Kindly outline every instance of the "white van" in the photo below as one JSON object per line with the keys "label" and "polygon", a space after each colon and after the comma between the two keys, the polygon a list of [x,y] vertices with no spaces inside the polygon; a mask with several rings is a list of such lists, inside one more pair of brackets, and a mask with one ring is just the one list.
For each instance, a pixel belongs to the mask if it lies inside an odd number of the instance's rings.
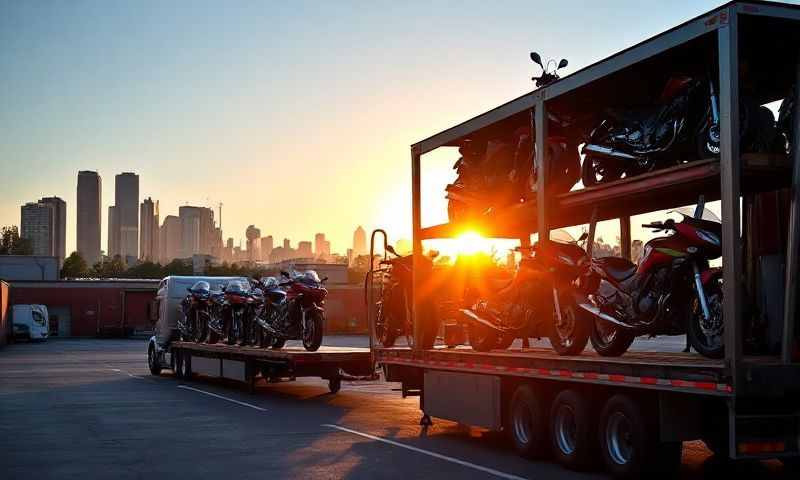
{"label": "white van", "polygon": [[13,305],[12,315],[13,327],[13,331],[15,339],[27,339],[33,341],[45,341],[48,337],[48,322],[49,317],[47,307],[43,305],[32,304],[34,305]]}
{"label": "white van", "polygon": [[207,281],[213,290],[220,290],[231,281],[237,280],[249,285],[247,277],[219,277],[197,276],[168,276],[161,280],[156,297],[150,307],[151,321],[155,322],[154,335],[148,342],[148,362],[152,368],[162,366],[169,368],[169,364],[166,360],[165,353],[169,353],[169,343],[177,337],[178,319],[182,315],[180,304],[187,294],[187,290],[199,281]]}

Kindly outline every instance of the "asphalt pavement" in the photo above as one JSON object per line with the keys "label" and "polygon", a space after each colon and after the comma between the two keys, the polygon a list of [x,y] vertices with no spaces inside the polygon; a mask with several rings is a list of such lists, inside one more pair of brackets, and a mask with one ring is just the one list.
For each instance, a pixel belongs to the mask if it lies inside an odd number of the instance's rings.
{"label": "asphalt pavement", "polygon": [[[62,339],[35,344],[19,343],[0,350],[0,478],[82,478],[278,478],[423,479],[456,478],[555,479],[606,478],[600,473],[574,473],[548,461],[531,462],[517,456],[501,435],[435,418],[432,427],[419,427],[418,398],[401,398],[398,385],[382,382],[344,382],[339,394],[331,394],[324,380],[312,379],[275,383],[260,382],[254,395],[238,383],[200,378],[181,382],[167,372],[152,377],[146,366],[146,342],[141,340]],[[701,442],[685,443],[681,478],[701,478],[732,473],[731,465],[715,460]],[[734,470],[751,478],[782,478],[780,462],[737,463]],[[329,337],[325,344],[340,346],[364,346],[365,337]]]}

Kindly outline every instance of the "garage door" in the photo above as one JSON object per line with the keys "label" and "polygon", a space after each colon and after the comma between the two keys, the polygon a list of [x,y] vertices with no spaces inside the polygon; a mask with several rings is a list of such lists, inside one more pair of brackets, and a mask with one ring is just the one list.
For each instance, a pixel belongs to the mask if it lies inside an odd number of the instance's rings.
{"label": "garage door", "polygon": [[49,335],[51,336],[66,337],[71,336],[71,319],[70,308],[67,306],[48,306],[49,322]]}

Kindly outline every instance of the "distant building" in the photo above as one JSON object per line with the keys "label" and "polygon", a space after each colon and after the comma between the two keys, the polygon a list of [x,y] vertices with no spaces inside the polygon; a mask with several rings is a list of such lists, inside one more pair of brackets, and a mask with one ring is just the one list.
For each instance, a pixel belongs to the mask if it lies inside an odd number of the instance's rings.
{"label": "distant building", "polygon": [[10,282],[16,281],[35,280],[58,280],[60,271],[58,258],[54,256],[18,255],[0,255],[0,278]]}
{"label": "distant building", "polygon": [[269,259],[272,253],[273,247],[273,236],[269,235],[261,238],[261,259],[265,261],[269,261]]}
{"label": "distant building", "polygon": [[285,238],[283,240],[283,248],[289,250],[291,249],[290,240],[291,239]]}
{"label": "distant building", "polygon": [[97,172],[91,171],[79,171],[77,187],[77,225],[76,229],[77,239],[77,250],[90,266],[100,261],[101,257],[101,215],[102,181]]}
{"label": "distant building", "polygon": [[360,226],[358,226],[354,233],[353,240],[353,252],[354,256],[364,255],[368,253],[367,247],[366,234],[365,230]]}
{"label": "distant building", "polygon": [[52,205],[39,202],[29,202],[21,207],[20,237],[24,238],[30,241],[32,248],[32,254],[40,256],[55,256],[55,236],[54,227],[55,213]]}
{"label": "distant building", "polygon": [[246,230],[247,248],[248,260],[254,262],[261,259],[260,247],[261,239],[261,231],[253,225],[249,225]]}
{"label": "distant building", "polygon": [[139,177],[136,173],[126,172],[115,176],[115,189],[116,227],[118,235],[117,253],[124,259],[131,258],[138,259],[139,241]]}
{"label": "distant building", "polygon": [[318,233],[315,235],[314,248],[314,254],[316,258],[324,259],[328,259],[330,256],[330,242],[326,240],[324,233]]}
{"label": "distant building", "polygon": [[118,223],[117,206],[109,206],[108,214],[107,249],[107,255],[112,258],[120,254],[120,249],[119,245],[120,239],[120,232]]}
{"label": "distant building", "polygon": [[182,245],[180,258],[188,258],[195,254],[211,254],[217,248],[221,248],[221,236],[217,236],[213,210],[205,207],[187,206],[181,206],[179,209],[179,217],[181,221],[182,233]]}
{"label": "distant building", "polygon": [[297,257],[302,258],[313,258],[312,243],[309,241],[298,241]]}
{"label": "distant building", "polygon": [[53,228],[52,232],[53,238],[53,250],[51,254],[59,258],[59,264],[62,265],[66,255],[66,202],[60,198],[55,197],[44,197],[39,202],[50,206],[53,210]]}
{"label": "distant building", "polygon": [[180,217],[169,215],[164,218],[160,231],[160,244],[161,264],[167,264],[176,258],[180,258],[182,243],[182,226]]}
{"label": "distant building", "polygon": [[158,201],[153,202],[151,198],[149,197],[140,204],[140,259],[146,261],[158,262],[160,259],[159,252],[160,248],[159,239],[159,205]]}

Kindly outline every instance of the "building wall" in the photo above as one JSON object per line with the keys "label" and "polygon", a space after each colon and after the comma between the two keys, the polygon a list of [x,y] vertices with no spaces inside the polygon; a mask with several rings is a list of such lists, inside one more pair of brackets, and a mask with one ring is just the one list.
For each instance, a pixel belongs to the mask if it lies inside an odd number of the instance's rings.
{"label": "building wall", "polygon": [[328,287],[329,294],[325,301],[326,317],[325,334],[364,334],[368,333],[366,306],[364,300],[364,291],[362,287],[353,285],[333,285]]}
{"label": "building wall", "polygon": [[0,347],[1,347],[7,344],[11,338],[13,334],[11,323],[11,318],[9,312],[10,308],[9,305],[9,286],[5,281],[0,281]]}
{"label": "building wall", "polygon": [[158,281],[59,281],[57,282],[13,282],[11,290],[11,304],[42,304],[47,306],[52,320],[53,315],[60,315],[59,322],[69,322],[69,336],[123,335],[152,329],[148,314],[150,301],[156,296]]}
{"label": "building wall", "polygon": [[59,280],[59,267],[57,257],[49,256],[34,256],[2,255],[0,258],[0,278],[9,282],[23,280]]}

